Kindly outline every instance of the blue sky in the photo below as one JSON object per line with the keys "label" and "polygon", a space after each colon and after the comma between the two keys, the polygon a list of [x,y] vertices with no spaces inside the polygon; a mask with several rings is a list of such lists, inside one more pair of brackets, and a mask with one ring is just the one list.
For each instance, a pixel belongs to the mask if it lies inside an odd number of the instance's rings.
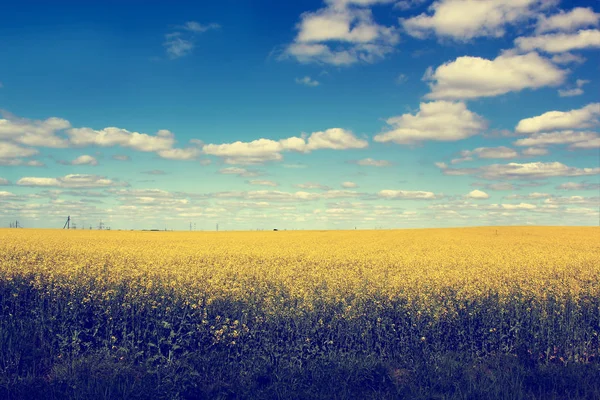
{"label": "blue sky", "polygon": [[600,119],[600,10],[594,1],[500,0],[334,0],[281,2],[244,0],[214,2],[70,1],[22,1],[3,5],[0,48],[0,227],[17,220],[25,227],[60,228],[69,214],[78,227],[97,226],[100,221],[114,229],[152,228],[213,230],[218,222],[222,229],[354,229],[496,225],[599,225]]}

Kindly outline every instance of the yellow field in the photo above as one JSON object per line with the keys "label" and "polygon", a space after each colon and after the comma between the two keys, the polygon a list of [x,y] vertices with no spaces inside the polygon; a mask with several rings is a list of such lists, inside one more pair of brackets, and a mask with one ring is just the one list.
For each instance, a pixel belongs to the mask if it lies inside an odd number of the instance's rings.
{"label": "yellow field", "polygon": [[358,297],[376,294],[391,298],[417,299],[452,287],[460,298],[473,298],[489,292],[498,293],[503,298],[515,291],[526,297],[600,295],[600,228],[524,227],[404,230],[392,231],[305,231],[269,232],[141,232],[42,230],[0,230],[0,273],[3,279],[33,274],[39,278],[81,286],[93,278],[95,287],[89,287],[90,298],[107,295],[101,289],[124,281],[142,295],[146,287],[169,286],[193,303],[199,296],[210,300],[222,297],[246,298],[256,291],[256,285],[276,285],[286,289],[288,295],[309,306],[313,300],[343,300],[347,294]]}
{"label": "yellow field", "polygon": [[[457,351],[476,356],[495,354],[526,355],[536,361],[587,362],[598,357],[600,324],[600,228],[542,227],[488,227],[480,228],[375,231],[200,232],[139,232],[0,229],[0,327],[22,336],[43,337],[47,357],[55,359],[103,349],[107,351],[123,351],[131,357],[172,360],[192,352],[226,351],[229,361],[255,356],[282,357],[301,363],[324,354],[358,354],[390,359]],[[11,363],[10,343],[2,348],[5,367]]]}

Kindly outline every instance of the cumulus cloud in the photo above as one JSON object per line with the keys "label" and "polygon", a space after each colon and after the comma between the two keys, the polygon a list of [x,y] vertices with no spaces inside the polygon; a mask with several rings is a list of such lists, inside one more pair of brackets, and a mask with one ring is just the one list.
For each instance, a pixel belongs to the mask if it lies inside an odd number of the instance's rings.
{"label": "cumulus cloud", "polygon": [[600,30],[594,29],[582,30],[575,33],[554,33],[530,37],[520,37],[515,39],[515,43],[516,47],[523,51],[540,50],[549,53],[562,53],[574,50],[579,50],[589,48],[595,48],[600,47]]}
{"label": "cumulus cloud", "polygon": [[583,27],[598,26],[600,19],[600,13],[595,13],[591,7],[586,8],[578,7],[566,12],[562,10],[557,14],[552,15],[548,17],[542,15],[538,20],[536,28],[536,33],[542,33],[554,31],[561,31],[568,32],[576,30]]}
{"label": "cumulus cloud", "polygon": [[389,161],[385,160],[376,160],[372,158],[364,158],[366,159],[354,160],[349,162],[355,164],[362,166],[384,167],[387,167],[392,165],[393,164]]}
{"label": "cumulus cloud", "polygon": [[527,138],[520,139],[514,142],[514,145],[519,146],[539,146],[541,147],[549,145],[568,144],[579,144],[580,147],[596,147],[592,144],[598,139],[598,134],[594,132],[585,132],[569,130],[564,131],[560,131],[545,133],[536,133]]}
{"label": "cumulus cloud", "polygon": [[556,189],[561,190],[600,190],[600,184],[591,183],[585,182],[567,182],[556,186]]}
{"label": "cumulus cloud", "polygon": [[583,168],[571,167],[558,162],[533,162],[531,163],[521,163],[495,164],[478,168],[470,168],[466,169],[441,167],[443,173],[447,175],[473,175],[492,180],[515,179],[531,180],[562,176],[576,176],[595,175],[600,173],[600,168]]}
{"label": "cumulus cloud", "polygon": [[438,198],[433,192],[423,191],[414,191],[392,190],[382,190],[378,192],[378,197],[386,199],[394,199],[417,200],[432,200]]}
{"label": "cumulus cloud", "polygon": [[535,148],[531,147],[533,148],[527,148],[522,151],[522,155],[527,156],[539,156],[546,155],[548,154],[548,150],[544,148]]}
{"label": "cumulus cloud", "polygon": [[592,103],[582,108],[566,111],[550,111],[538,116],[521,120],[516,127],[516,131],[520,133],[534,133],[551,130],[562,129],[580,129],[589,128],[599,123],[598,118],[600,115],[600,103]]}
{"label": "cumulus cloud", "polygon": [[284,202],[307,201],[317,200],[321,195],[302,191],[294,192],[272,191],[266,190],[258,190],[260,191],[237,192],[232,191],[228,192],[222,192],[212,193],[210,197],[215,198],[228,199],[226,198],[242,199],[255,201],[276,202]]}
{"label": "cumulus cloud", "polygon": [[166,172],[162,170],[155,169],[153,170],[145,171],[141,172],[142,174],[155,175],[163,175],[167,174]]}
{"label": "cumulus cloud", "polygon": [[477,37],[504,37],[506,26],[527,20],[532,17],[544,6],[544,2],[540,0],[524,0],[520,1],[508,0],[482,0],[478,1],[462,0],[440,0],[434,2],[429,8],[429,12],[407,19],[399,19],[402,25],[409,35],[419,38],[424,38],[433,33],[440,37],[449,37],[456,40],[467,41]]}
{"label": "cumulus cloud", "polygon": [[348,181],[344,182],[340,185],[344,188],[356,188],[359,186],[356,183]]}
{"label": "cumulus cloud", "polygon": [[569,149],[573,150],[574,149],[589,149],[600,148],[600,138],[596,133],[596,137],[588,140],[575,142],[569,146]]}
{"label": "cumulus cloud", "polygon": [[93,157],[89,155],[82,155],[74,159],[71,163],[71,165],[90,165],[94,166],[98,164],[97,160]]}
{"label": "cumulus cloud", "polygon": [[203,146],[202,150],[204,154],[222,157],[227,164],[239,164],[243,165],[256,164],[260,164],[271,161],[279,161],[283,160],[282,152],[287,151],[293,151],[307,153],[315,150],[328,149],[336,150],[357,149],[368,147],[368,142],[356,137],[349,131],[339,128],[332,128],[325,131],[314,132],[307,139],[299,137],[292,137],[277,141],[263,138],[255,140],[251,142],[243,142],[239,141],[232,143],[227,143],[218,145],[214,144],[207,144]]}
{"label": "cumulus cloud", "polygon": [[578,205],[584,205],[600,207],[600,196],[593,197],[589,197],[579,196],[575,196],[561,197],[551,197],[544,200],[544,204],[569,205],[575,204]]}
{"label": "cumulus cloud", "polygon": [[72,128],[67,131],[71,143],[76,146],[94,146],[105,147],[120,146],[144,152],[153,152],[171,149],[175,141],[173,133],[167,130],[159,130],[155,136],[143,133],[133,132],[124,129],[113,127],[109,127],[101,130],[96,130],[89,128]]}
{"label": "cumulus cloud", "polygon": [[248,170],[244,168],[232,167],[229,167],[221,169],[218,172],[221,174],[232,175],[236,175],[242,177],[252,177],[257,176],[259,175],[257,171]]}
{"label": "cumulus cloud", "polygon": [[68,143],[66,139],[57,135],[58,133],[71,126],[69,122],[63,119],[54,117],[43,120],[34,120],[19,118],[5,111],[0,110],[0,114],[3,118],[0,119],[0,140],[9,140],[22,145],[38,147],[63,148],[68,147]]}
{"label": "cumulus cloud", "polygon": [[486,193],[482,191],[476,189],[467,194],[466,197],[472,199],[488,199],[490,196]]}
{"label": "cumulus cloud", "polygon": [[111,157],[113,160],[122,161],[131,161],[131,158],[129,156],[125,155],[114,155]]}
{"label": "cumulus cloud", "polygon": [[311,87],[315,87],[320,85],[320,82],[316,81],[318,80],[313,80],[311,77],[307,76],[306,76],[302,78],[296,78],[295,81],[298,84]]}
{"label": "cumulus cloud", "polygon": [[75,174],[70,174],[63,177],[54,178],[40,177],[23,177],[15,183],[20,186],[41,187],[83,188],[103,188],[119,186],[127,186],[127,183],[109,179],[97,175]]}
{"label": "cumulus cloud", "polygon": [[535,89],[546,86],[555,86],[560,84],[564,81],[567,71],[560,69],[547,59],[534,52],[520,55],[507,52],[491,60],[479,57],[464,56],[443,64],[435,69],[429,69],[423,79],[429,82],[431,92],[425,96],[431,99],[468,99],[482,97],[491,97],[525,89]]}
{"label": "cumulus cloud", "polygon": [[268,186],[275,187],[279,186],[279,184],[273,181],[269,180],[249,180],[248,183],[252,185],[264,186]]}
{"label": "cumulus cloud", "polygon": [[534,192],[527,195],[519,195],[515,194],[507,196],[503,198],[510,199],[538,199],[547,198],[551,197],[551,195],[547,193]]}
{"label": "cumulus cloud", "polygon": [[296,184],[293,186],[302,189],[309,189],[328,190],[332,189],[328,186],[317,183],[312,182],[309,182],[301,184]]}
{"label": "cumulus cloud", "polygon": [[7,179],[3,178],[0,177],[0,185],[9,185],[10,182]]}
{"label": "cumulus cloud", "polygon": [[387,3],[391,1],[365,1],[326,1],[327,6],[314,12],[306,12],[302,14],[296,28],[298,32],[293,42],[287,46],[281,58],[292,57],[303,63],[315,62],[340,66],[353,64],[361,61],[370,63],[383,58],[392,51],[400,39],[394,27],[388,27],[380,25],[375,22],[371,11],[368,7],[380,3]]}
{"label": "cumulus cloud", "polygon": [[177,160],[191,160],[196,158],[200,152],[200,150],[196,148],[171,148],[173,149],[160,150],[156,153],[161,157],[166,159]]}
{"label": "cumulus cloud", "polygon": [[472,160],[474,156],[475,157],[485,159],[506,159],[515,158],[518,156],[517,152],[513,149],[503,146],[498,147],[492,147],[494,148],[483,147],[477,148],[473,150],[465,150],[460,152],[460,158],[454,159],[451,162],[451,164],[456,164],[460,162]]}
{"label": "cumulus cloud", "polygon": [[486,121],[479,115],[467,109],[466,105],[460,102],[437,101],[420,104],[420,110],[415,114],[407,114],[387,119],[386,123],[391,126],[389,130],[375,136],[374,140],[378,142],[391,142],[399,144],[412,144],[428,140],[437,141],[456,141],[476,135],[487,127]]}
{"label": "cumulus cloud", "polygon": [[13,159],[17,158],[28,157],[38,154],[38,150],[31,148],[21,146],[14,143],[8,142],[0,141],[0,159]]}

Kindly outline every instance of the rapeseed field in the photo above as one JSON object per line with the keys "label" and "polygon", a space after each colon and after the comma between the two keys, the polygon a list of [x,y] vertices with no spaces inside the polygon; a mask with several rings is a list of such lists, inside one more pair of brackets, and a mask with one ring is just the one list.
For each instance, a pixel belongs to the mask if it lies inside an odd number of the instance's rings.
{"label": "rapeseed field", "polygon": [[600,227],[484,227],[478,228],[369,231],[191,232],[129,232],[74,230],[0,230],[0,398],[84,398],[588,398],[600,394],[598,381],[600,346]]}

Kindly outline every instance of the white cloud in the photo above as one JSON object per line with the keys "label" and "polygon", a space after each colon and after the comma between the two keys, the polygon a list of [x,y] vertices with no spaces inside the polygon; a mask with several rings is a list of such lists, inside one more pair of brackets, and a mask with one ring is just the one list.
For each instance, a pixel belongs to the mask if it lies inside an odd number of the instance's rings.
{"label": "white cloud", "polygon": [[600,174],[600,167],[590,168],[583,168],[571,167],[558,162],[534,162],[530,163],[523,163],[495,164],[478,168],[449,168],[446,166],[439,166],[442,171],[445,175],[475,175],[487,179],[495,180],[512,179],[538,179],[563,176],[583,176]]}
{"label": "white cloud", "polygon": [[12,159],[24,157],[29,157],[35,155],[39,153],[37,149],[23,147],[13,143],[0,141],[0,159]]}
{"label": "white cloud", "polygon": [[501,204],[501,207],[508,210],[529,210],[537,208],[537,206],[532,204],[526,203],[521,203],[519,204]]}
{"label": "white cloud", "polygon": [[571,89],[565,89],[563,90],[559,89],[558,92],[560,97],[570,97],[575,96],[582,95],[584,92],[582,88],[585,84],[589,83],[589,80],[576,79],[576,87]]}
{"label": "white cloud", "polygon": [[0,120],[0,140],[10,140],[23,145],[41,147],[63,148],[68,146],[68,142],[63,138],[56,135],[59,132],[70,127],[70,123],[63,119],[53,117],[45,120],[31,120],[17,117],[3,110],[0,114],[4,117]]}
{"label": "white cloud", "polygon": [[189,54],[194,50],[196,38],[195,34],[207,32],[206,31],[220,28],[220,24],[213,23],[206,25],[201,24],[195,21],[190,21],[179,27],[176,30],[165,35],[165,41],[163,44],[166,50],[168,56],[172,59],[180,58]]}
{"label": "white cloud", "polygon": [[4,198],[15,197],[15,195],[13,193],[5,191],[0,191],[0,199]]}
{"label": "white cloud", "polygon": [[296,78],[295,81],[298,84],[307,86],[311,87],[315,87],[320,85],[320,82],[314,80],[308,76],[306,76],[302,78]]}
{"label": "white cloud", "polygon": [[545,133],[536,133],[527,138],[520,139],[514,142],[514,145],[519,146],[542,146],[562,144],[571,144],[581,142],[588,142],[598,138],[598,134],[594,132],[584,132],[569,130],[564,131],[560,131]]}
{"label": "white cloud", "polygon": [[516,131],[520,133],[533,133],[550,130],[561,129],[577,129],[588,128],[598,124],[598,118],[600,115],[600,103],[592,103],[584,107],[564,112],[562,111],[550,111],[538,116],[521,120],[516,127]]}
{"label": "white cloud", "polygon": [[434,70],[429,69],[423,79],[429,82],[431,92],[425,96],[431,99],[468,99],[482,97],[491,97],[525,89],[535,89],[546,86],[555,86],[562,83],[568,71],[560,69],[551,62],[534,52],[520,55],[507,52],[491,60],[478,57],[466,56],[460,57],[455,60],[441,65]]}
{"label": "white cloud", "polygon": [[483,174],[482,176],[493,179],[511,178],[532,179],[545,178],[559,176],[575,176],[592,175],[600,173],[600,168],[584,168],[570,167],[558,162],[535,162],[531,163],[510,163],[505,165],[497,164],[492,165],[482,168]]}
{"label": "white cloud", "polygon": [[259,174],[255,171],[251,171],[243,168],[233,167],[229,167],[221,169],[218,171],[220,174],[224,174],[237,175],[241,177],[253,177],[258,175]]}
{"label": "white cloud", "polygon": [[600,14],[594,12],[591,7],[586,8],[578,7],[566,12],[562,10],[557,14],[551,15],[550,17],[542,16],[539,18],[536,29],[536,33],[542,33],[554,31],[573,31],[583,27],[598,26],[600,18]]}
{"label": "white cloud", "polygon": [[174,148],[172,149],[160,150],[156,153],[161,157],[166,159],[177,160],[190,160],[196,158],[200,152],[200,150],[196,148]]}
{"label": "white cloud", "polygon": [[254,201],[275,202],[311,201],[320,198],[319,194],[300,191],[296,192],[287,192],[277,191],[261,190],[259,191],[237,192],[223,192],[213,193],[210,197],[217,198],[229,198],[250,200]]}
{"label": "white cloud", "polygon": [[356,163],[357,165],[364,166],[383,167],[387,167],[392,165],[393,164],[389,161],[385,160],[376,160],[372,158],[367,158],[359,160],[353,161],[352,162],[352,163]]}
{"label": "white cloud", "polygon": [[420,104],[420,109],[415,115],[410,114],[389,118],[386,122],[392,129],[375,136],[374,140],[378,142],[393,142],[399,144],[412,144],[428,140],[441,141],[456,141],[476,135],[486,128],[486,121],[477,114],[468,110],[465,104],[460,102],[436,101]]}
{"label": "white cloud", "polygon": [[94,166],[98,164],[97,160],[93,157],[88,155],[82,155],[74,159],[71,163],[71,165],[92,165]]}
{"label": "white cloud", "polygon": [[279,142],[268,139],[260,139],[250,142],[242,142],[240,141],[218,145],[214,144],[207,144],[203,146],[202,150],[204,154],[217,156],[223,158],[227,164],[240,164],[244,165],[253,164],[258,164],[270,161],[279,161],[284,158],[280,153],[283,149],[283,145]]}
{"label": "white cloud", "polygon": [[548,193],[544,193],[534,192],[527,195],[521,195],[515,194],[503,197],[506,199],[537,199],[548,198],[552,196]]}
{"label": "white cloud", "polygon": [[467,198],[476,199],[488,199],[490,196],[486,193],[477,189],[472,191],[466,195]]}
{"label": "white cloud", "polygon": [[382,198],[389,199],[396,199],[417,200],[415,199],[432,200],[438,198],[433,192],[421,191],[414,191],[392,190],[382,190],[378,192],[378,196]]}
{"label": "white cloud", "polygon": [[0,178],[0,185],[8,185],[10,183],[7,179],[3,178]]}
{"label": "white cloud", "polygon": [[556,189],[561,190],[599,190],[600,188],[600,184],[589,183],[583,182],[579,183],[573,182],[567,182],[557,186]]}
{"label": "white cloud", "polygon": [[581,95],[584,93],[583,89],[579,88],[573,88],[571,89],[559,89],[558,92],[560,97],[571,97]]}
{"label": "white cloud", "polygon": [[211,23],[206,25],[201,24],[195,21],[190,21],[185,23],[182,27],[185,30],[198,33],[202,33],[213,29],[220,29],[220,25],[215,23]]}
{"label": "white cloud", "polygon": [[465,150],[460,152],[461,158],[451,160],[451,164],[456,164],[463,161],[470,161],[475,157],[485,159],[507,159],[514,158],[518,156],[517,152],[513,149],[503,146],[498,147],[492,147],[494,148],[483,147],[477,148],[473,150]]}
{"label": "white cloud", "polygon": [[71,143],[76,146],[92,146],[109,147],[118,145],[124,147],[146,152],[154,152],[171,149],[175,141],[173,133],[167,130],[160,130],[154,136],[143,133],[133,132],[124,129],[113,127],[108,127],[101,130],[96,130],[89,128],[74,128],[67,130]]}
{"label": "white cloud", "polygon": [[114,155],[111,157],[113,160],[124,161],[129,161],[132,159],[129,156],[125,155]]}
{"label": "white cloud", "polygon": [[311,134],[307,141],[306,149],[309,151],[323,149],[343,150],[348,149],[362,149],[368,147],[368,141],[356,138],[351,132],[340,128],[332,128],[325,131],[315,132]]}
{"label": "white cloud", "polygon": [[56,178],[36,177],[23,177],[15,183],[20,186],[43,187],[53,187],[76,188],[95,188],[121,186],[127,186],[127,183],[115,181],[96,175],[74,174],[70,174],[63,177]]}
{"label": "white cloud", "polygon": [[194,47],[193,41],[189,39],[185,39],[175,34],[166,34],[165,37],[165,41],[163,44],[166,49],[169,58],[174,59],[182,57],[191,53]]}
{"label": "white cloud", "polygon": [[202,150],[204,154],[212,155],[224,158],[226,163],[246,165],[253,164],[259,164],[270,161],[279,161],[284,160],[281,152],[286,151],[309,152],[314,150],[327,149],[339,150],[364,148],[368,146],[368,142],[364,140],[356,138],[351,132],[340,128],[332,128],[325,131],[314,132],[306,139],[298,137],[292,137],[277,141],[263,138],[255,140],[251,142],[242,142],[240,141],[218,145],[214,144],[207,144],[203,146]]}
{"label": "white cloud", "polygon": [[567,197],[554,197],[548,198],[543,202],[546,204],[559,204],[557,205],[568,204],[589,205],[593,206],[600,207],[600,197],[596,196],[596,197],[572,196]]}
{"label": "white cloud", "polygon": [[364,1],[328,1],[326,7],[313,12],[305,12],[300,17],[300,21],[296,26],[298,33],[293,42],[285,49],[283,57],[293,57],[302,63],[315,62],[336,65],[349,65],[360,61],[367,62],[373,62],[392,52],[399,39],[395,28],[382,26],[375,22],[371,10],[366,7],[379,3],[385,3],[391,1]]}
{"label": "white cloud", "polygon": [[584,63],[586,59],[584,57],[567,52],[565,53],[556,54],[552,57],[551,61],[557,64],[568,64],[572,63],[579,64]]}
{"label": "white cloud", "polygon": [[279,184],[273,181],[269,180],[251,180],[247,182],[252,185],[264,186],[268,186],[275,187],[279,186]]}
{"label": "white cloud", "polygon": [[520,37],[515,40],[515,44],[521,51],[529,51],[537,49],[549,53],[562,53],[575,50],[600,47],[600,30],[592,29],[587,30],[581,30],[576,33],[555,33],[529,37]]}
{"label": "white cloud", "polygon": [[491,37],[504,37],[506,25],[524,21],[532,17],[545,3],[540,0],[481,0],[477,1],[465,0],[440,0],[433,3],[429,8],[429,13],[423,13],[415,17],[399,20],[409,35],[419,38],[425,38],[432,32],[441,37],[448,37],[458,40],[467,41],[476,37],[486,36]]}
{"label": "white cloud", "polygon": [[340,185],[344,188],[356,188],[359,186],[356,183],[348,181],[344,182]]}
{"label": "white cloud", "polygon": [[522,154],[526,156],[539,156],[546,155],[548,154],[548,150],[544,148],[527,148],[522,151]]}
{"label": "white cloud", "polygon": [[311,182],[306,182],[308,183],[299,184],[295,184],[294,186],[301,189],[312,189],[324,190],[328,190],[332,189],[328,186],[317,183]]}
{"label": "white cloud", "polygon": [[600,138],[596,133],[596,137],[588,140],[583,141],[579,141],[570,145],[568,149],[585,149],[600,148]]}

